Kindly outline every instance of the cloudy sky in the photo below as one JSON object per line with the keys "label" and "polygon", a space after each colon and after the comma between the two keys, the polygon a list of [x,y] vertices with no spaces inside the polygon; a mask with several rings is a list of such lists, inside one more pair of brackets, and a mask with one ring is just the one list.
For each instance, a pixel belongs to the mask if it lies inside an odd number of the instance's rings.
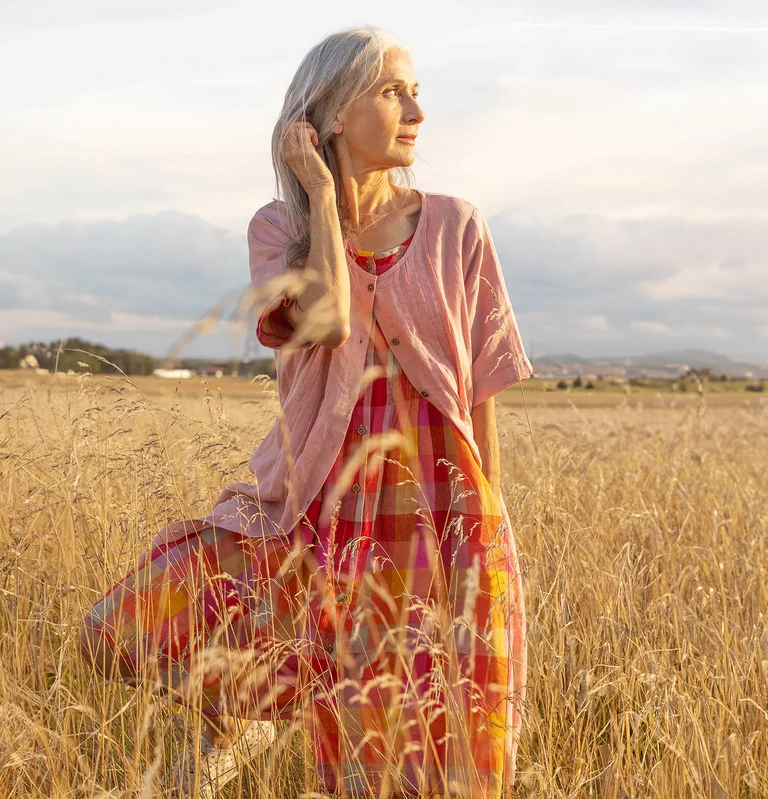
{"label": "cloudy sky", "polygon": [[[401,4],[356,2],[264,4],[237,0],[3,0],[0,9],[0,244],[0,344],[73,335],[161,354],[205,311],[248,279],[245,231],[251,215],[273,195],[269,140],[285,89],[305,51],[330,31],[364,22],[397,35],[412,54],[426,116],[417,148],[416,177],[421,188],[461,196],[478,206],[489,220],[527,349],[535,356],[573,350],[586,356],[634,354],[679,347],[707,348],[741,359],[768,361],[768,4],[763,0],[450,0]],[[239,355],[245,331],[231,327],[194,340],[187,354]]]}

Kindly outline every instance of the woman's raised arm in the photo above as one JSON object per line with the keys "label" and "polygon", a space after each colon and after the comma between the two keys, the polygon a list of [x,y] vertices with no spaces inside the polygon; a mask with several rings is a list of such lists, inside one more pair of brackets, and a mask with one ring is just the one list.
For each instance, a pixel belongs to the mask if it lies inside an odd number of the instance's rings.
{"label": "woman's raised arm", "polygon": [[331,348],[340,347],[350,335],[350,280],[338,211],[336,193],[332,175],[316,149],[318,141],[316,130],[307,122],[296,123],[286,139],[285,146],[286,160],[308,194],[310,209],[310,247],[304,270],[311,279],[294,295],[293,302],[286,308],[286,317],[294,328],[299,339],[310,340]]}

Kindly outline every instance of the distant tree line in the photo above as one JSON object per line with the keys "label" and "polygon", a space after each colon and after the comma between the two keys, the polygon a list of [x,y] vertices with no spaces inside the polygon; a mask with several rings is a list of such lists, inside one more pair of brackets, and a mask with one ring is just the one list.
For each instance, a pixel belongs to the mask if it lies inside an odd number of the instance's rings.
{"label": "distant tree line", "polygon": [[[157,360],[145,354],[125,349],[114,349],[77,338],[71,338],[66,340],[46,343],[42,342],[31,342],[14,347],[8,346],[0,348],[0,369],[16,369],[23,365],[30,367],[62,372],[72,370],[78,372],[89,371],[93,373],[115,373],[119,370],[126,374],[139,375],[150,375],[157,366]],[[75,353],[71,350],[82,350]]]}

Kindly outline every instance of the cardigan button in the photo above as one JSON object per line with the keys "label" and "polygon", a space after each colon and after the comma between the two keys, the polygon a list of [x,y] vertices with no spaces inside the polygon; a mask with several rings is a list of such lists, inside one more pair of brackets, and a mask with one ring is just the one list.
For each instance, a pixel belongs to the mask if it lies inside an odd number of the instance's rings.
{"label": "cardigan button", "polygon": [[365,433],[366,432],[366,428],[364,426],[360,425],[357,429],[357,433],[361,435]]}
{"label": "cardigan button", "polygon": [[334,647],[331,645],[325,647],[325,651],[330,654],[331,653],[333,652]]}
{"label": "cardigan button", "polygon": [[396,337],[394,338],[393,338],[391,342],[393,345],[397,345],[400,343],[400,339]]}
{"label": "cardigan button", "polygon": [[367,287],[369,291],[373,291],[374,289],[374,285],[373,283],[369,283]]}
{"label": "cardigan button", "polygon": [[356,492],[359,492],[361,487],[360,486],[358,483],[356,483],[352,486],[352,490]]}
{"label": "cardigan button", "polygon": [[422,396],[427,397],[428,395],[428,391],[422,391],[420,392]]}

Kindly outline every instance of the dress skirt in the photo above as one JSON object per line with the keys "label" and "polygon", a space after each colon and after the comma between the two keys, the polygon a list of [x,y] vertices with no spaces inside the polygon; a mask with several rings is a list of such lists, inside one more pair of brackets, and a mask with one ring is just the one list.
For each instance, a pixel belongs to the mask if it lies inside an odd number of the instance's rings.
{"label": "dress skirt", "polygon": [[[327,479],[297,526],[283,537],[256,538],[231,530],[199,526],[184,539],[145,550],[136,566],[90,609],[91,619],[130,665],[156,677],[173,701],[199,704],[204,714],[293,721],[307,730],[315,759],[318,792],[364,796],[457,796],[496,799],[513,779],[526,673],[525,615],[515,544],[499,503],[466,439],[413,385],[400,368],[393,350],[372,317],[367,362],[368,381],[355,406],[345,439]],[[357,263],[381,270],[393,262],[358,254]]]}

